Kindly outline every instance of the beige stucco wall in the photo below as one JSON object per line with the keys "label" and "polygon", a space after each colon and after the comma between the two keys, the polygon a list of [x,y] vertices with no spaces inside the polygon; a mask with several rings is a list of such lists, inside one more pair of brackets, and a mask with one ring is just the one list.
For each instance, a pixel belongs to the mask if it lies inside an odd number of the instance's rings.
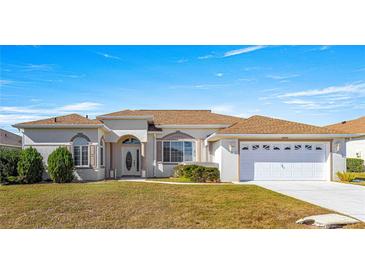
{"label": "beige stucco wall", "polygon": [[[211,134],[217,131],[219,129],[202,129],[180,128],[167,128],[169,129],[164,129],[160,132],[156,133],[156,139],[160,139],[168,135],[179,131],[186,134],[191,136],[195,141],[195,162],[209,162],[209,156],[208,158],[209,153],[208,148],[204,144],[204,140]],[[155,171],[156,177],[169,177],[173,175],[173,170],[176,165],[168,163],[157,162],[156,164]],[[154,168],[152,163],[150,163],[150,168]],[[148,174],[153,174],[153,171]],[[150,145],[150,142],[147,144]]]}
{"label": "beige stucco wall", "polygon": [[24,129],[23,135],[24,133],[23,144],[26,145],[30,145],[38,143],[62,143],[69,142],[76,134],[81,133],[85,135],[93,142],[98,142],[98,129],[77,129],[71,128],[69,129]]}
{"label": "beige stucco wall", "polygon": [[[105,169],[100,166],[100,154],[99,145],[101,137],[104,135],[104,131],[96,128],[92,129],[77,129],[71,128],[69,129],[23,129],[23,147],[25,148],[31,146],[37,149],[38,152],[42,155],[45,166],[47,166],[48,156],[61,145],[67,145],[70,149],[71,139],[77,134],[81,133],[89,138],[91,144],[95,146],[96,159],[96,166],[87,168],[75,168],[75,179],[84,181],[95,180],[100,180],[105,178]],[[44,174],[45,180],[49,177],[47,173]],[[90,152],[89,155],[89,162],[91,165],[90,156]]]}
{"label": "beige stucco wall", "polygon": [[103,120],[104,123],[108,128],[116,130],[139,130],[144,129],[146,130],[148,126],[147,120]]}

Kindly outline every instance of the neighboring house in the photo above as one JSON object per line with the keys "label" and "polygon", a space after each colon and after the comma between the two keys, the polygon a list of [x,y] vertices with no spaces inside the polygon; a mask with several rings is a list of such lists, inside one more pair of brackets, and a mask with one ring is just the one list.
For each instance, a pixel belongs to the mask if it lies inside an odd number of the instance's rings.
{"label": "neighboring house", "polygon": [[5,130],[1,129],[0,130],[0,148],[4,148],[21,149],[22,147],[22,137],[20,136]]}
{"label": "neighboring house", "polygon": [[360,158],[365,160],[365,116],[356,119],[342,122],[335,124],[327,126],[326,128],[345,132],[350,133],[356,134],[359,136],[348,138],[346,144],[346,153],[347,157],[352,158]]}
{"label": "neighboring house", "polygon": [[337,171],[344,171],[346,167],[345,158],[346,154],[345,139],[356,135],[320,127],[259,116],[253,116],[247,119],[217,114],[207,110],[125,110],[98,116],[94,120],[75,114],[13,125],[23,133],[23,147],[35,147],[43,156],[46,162],[49,154],[58,146],[66,146],[73,154],[78,180],[98,180],[106,178],[119,178],[125,176],[158,177],[167,177],[172,175],[173,169],[178,163],[192,163],[219,167],[222,181],[274,180],[332,180]]}

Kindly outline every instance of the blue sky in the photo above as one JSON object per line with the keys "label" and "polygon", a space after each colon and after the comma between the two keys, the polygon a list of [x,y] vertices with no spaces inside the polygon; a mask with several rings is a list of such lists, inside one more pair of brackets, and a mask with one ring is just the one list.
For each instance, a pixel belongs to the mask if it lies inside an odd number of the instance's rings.
{"label": "blue sky", "polygon": [[14,123],[76,112],[85,115],[93,116],[123,109],[211,109],[216,112],[246,117],[257,114],[320,125],[356,118],[365,114],[365,46],[360,46],[1,46],[0,97],[0,128],[15,131],[10,125]]}

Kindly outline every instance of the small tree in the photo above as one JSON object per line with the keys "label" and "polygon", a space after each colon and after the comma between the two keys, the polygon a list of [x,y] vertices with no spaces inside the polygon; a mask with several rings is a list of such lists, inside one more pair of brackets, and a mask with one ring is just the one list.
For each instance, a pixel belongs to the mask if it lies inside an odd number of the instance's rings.
{"label": "small tree", "polygon": [[24,183],[32,183],[39,182],[42,180],[42,176],[44,169],[43,162],[43,158],[39,152],[35,149],[31,147],[23,150],[22,150],[18,164],[18,172],[21,179]]}
{"label": "small tree", "polygon": [[74,178],[73,174],[74,170],[74,165],[72,155],[65,147],[59,147],[50,154],[48,158],[48,172],[53,182],[58,183],[64,183],[71,182]]}

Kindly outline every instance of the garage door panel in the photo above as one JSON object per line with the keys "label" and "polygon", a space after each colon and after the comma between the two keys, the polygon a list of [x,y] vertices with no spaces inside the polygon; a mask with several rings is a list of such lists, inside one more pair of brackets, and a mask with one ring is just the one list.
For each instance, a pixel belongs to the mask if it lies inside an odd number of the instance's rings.
{"label": "garage door panel", "polygon": [[324,180],[326,176],[326,158],[325,144],[321,143],[313,143],[309,144],[301,143],[270,144],[266,143],[259,143],[251,144],[241,142],[241,147],[247,147],[250,149],[240,150],[240,168],[241,180]]}

